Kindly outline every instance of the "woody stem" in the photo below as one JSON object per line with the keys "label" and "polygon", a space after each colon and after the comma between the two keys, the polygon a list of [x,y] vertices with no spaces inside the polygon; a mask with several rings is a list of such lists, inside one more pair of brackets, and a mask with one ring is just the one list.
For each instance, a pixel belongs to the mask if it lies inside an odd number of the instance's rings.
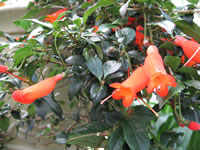
{"label": "woody stem", "polygon": [[157,112],[154,111],[156,110],[152,109],[152,107],[148,104],[140,97],[139,97],[146,106],[154,113],[156,117],[160,117],[159,116]]}
{"label": "woody stem", "polygon": [[200,46],[196,51],[189,59],[184,65],[184,67],[191,61],[196,54],[200,51]]}

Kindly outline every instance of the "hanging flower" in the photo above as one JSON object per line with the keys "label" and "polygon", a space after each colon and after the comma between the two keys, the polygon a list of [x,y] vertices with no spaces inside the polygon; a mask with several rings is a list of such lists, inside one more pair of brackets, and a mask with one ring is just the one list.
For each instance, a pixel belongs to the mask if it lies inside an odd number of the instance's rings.
{"label": "hanging flower", "polygon": [[187,39],[182,36],[176,36],[175,42],[177,46],[180,46],[183,50],[184,53],[188,58],[197,63],[200,63],[200,43],[199,45],[196,41],[190,40]]}
{"label": "hanging flower", "polygon": [[168,86],[176,87],[176,85],[177,85],[173,76],[167,74],[166,70],[165,70],[163,61],[156,46],[152,45],[147,49],[147,56],[144,63],[144,69],[146,73],[149,78],[149,82],[148,84],[147,91],[148,93],[152,93],[155,88],[157,92],[161,97],[163,97],[167,96],[168,92]]}
{"label": "hanging flower", "polygon": [[133,25],[135,23],[136,19],[135,17],[130,17],[129,15],[128,19],[128,23],[125,25]]}
{"label": "hanging flower", "polygon": [[140,91],[146,87],[148,83],[149,80],[145,73],[143,66],[139,67],[126,79],[126,80],[121,83],[113,83],[108,86],[112,87],[117,89],[113,91],[112,96],[113,99],[118,100],[123,99],[122,102],[124,106],[125,107],[129,107],[132,103],[135,97],[136,98],[137,98],[136,93]]}
{"label": "hanging flower", "polygon": [[51,93],[55,87],[57,82],[63,78],[62,74],[58,74],[57,76],[51,77],[39,82],[22,90],[17,90],[13,92],[12,97],[14,100],[20,103],[24,104],[28,104],[32,103],[37,99],[45,96]]}
{"label": "hanging flower", "polygon": [[98,31],[99,27],[97,26],[93,26],[93,31],[92,32],[96,33]]}
{"label": "hanging flower", "polygon": [[[46,16],[45,21],[49,21],[50,23],[54,23],[55,20],[56,22],[56,20],[60,14],[68,10],[66,9],[68,8],[64,8],[62,9],[61,9],[51,14]],[[64,18],[64,17],[63,15],[60,19]]]}

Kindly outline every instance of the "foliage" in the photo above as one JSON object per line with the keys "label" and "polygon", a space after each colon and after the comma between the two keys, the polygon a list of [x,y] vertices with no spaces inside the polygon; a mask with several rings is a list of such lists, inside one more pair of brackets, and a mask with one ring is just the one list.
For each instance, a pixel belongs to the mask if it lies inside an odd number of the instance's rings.
{"label": "foliage", "polygon": [[[67,146],[74,145],[80,148],[90,147],[95,148],[102,147],[106,149],[114,150],[129,149],[134,150],[163,149],[198,149],[199,145],[199,131],[190,131],[187,127],[182,128],[178,125],[188,126],[188,121],[194,121],[200,124],[200,118],[199,95],[200,85],[199,64],[192,66],[184,66],[181,57],[183,53],[182,49],[174,44],[175,35],[183,35],[189,39],[193,37],[198,42],[200,42],[200,27],[188,18],[192,16],[196,11],[198,0],[187,0],[191,4],[183,10],[178,9],[170,0],[161,1],[163,0],[88,0],[74,0],[42,1],[36,0],[28,5],[29,11],[22,19],[14,21],[16,25],[24,28],[25,32],[23,36],[16,38],[0,30],[0,36],[8,39],[9,43],[0,43],[1,59],[1,64],[9,67],[9,71],[13,72],[17,72],[19,76],[28,80],[24,83],[4,73],[0,74],[0,132],[5,138],[0,138],[0,143],[2,144],[10,140],[7,135],[9,129],[11,117],[19,121],[20,126],[16,126],[16,128],[25,127],[27,131],[31,131],[41,122],[48,122],[52,127],[47,126],[42,131],[38,131],[38,136],[54,136],[55,143],[64,144]],[[113,93],[113,89],[108,85],[115,82],[121,82],[125,80],[133,70],[144,63],[147,47],[152,44],[157,46],[165,64],[166,71],[176,79],[177,87],[169,87],[169,94],[165,97],[161,97],[155,93],[149,95],[145,89],[137,93],[138,97],[144,99],[147,104],[145,105],[141,102],[134,101],[130,108],[124,108],[121,101],[116,101],[111,98],[101,105],[101,101]],[[38,99],[27,107],[17,102],[13,105],[7,100],[6,96],[10,96],[14,90],[28,86],[38,82],[46,78],[54,76],[65,71],[66,76],[53,92],[46,96]],[[59,8],[68,8],[68,10],[58,15],[56,20],[52,23],[45,21],[45,16],[36,17],[41,11],[51,9],[55,12]],[[64,87],[68,88],[60,95],[67,93],[68,97],[63,97],[59,99],[55,91]],[[157,119],[147,106],[147,105],[152,107],[160,115]],[[70,103],[69,108],[72,113],[68,114],[63,106]],[[66,120],[71,120],[70,125],[63,125]],[[22,116],[22,110],[27,112],[26,116]],[[135,29],[139,26],[143,26],[141,30]],[[142,40],[142,44],[136,44]],[[9,47],[10,52],[6,51]]]}

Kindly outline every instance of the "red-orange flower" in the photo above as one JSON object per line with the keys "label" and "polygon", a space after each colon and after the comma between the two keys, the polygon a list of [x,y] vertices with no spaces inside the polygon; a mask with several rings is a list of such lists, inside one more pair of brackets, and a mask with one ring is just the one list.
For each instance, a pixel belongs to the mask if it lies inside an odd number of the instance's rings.
{"label": "red-orange flower", "polygon": [[[189,67],[195,66],[194,67],[196,66],[196,62],[192,60],[190,61],[185,65]],[[185,62],[185,56],[183,54],[181,57],[181,63],[184,64]]]}
{"label": "red-orange flower", "polygon": [[[192,121],[189,121],[189,123],[187,127],[191,130],[196,131],[196,130],[200,130],[200,124],[196,122]],[[184,127],[186,125],[182,124],[179,124],[179,126]]]}
{"label": "red-orange flower", "polygon": [[147,56],[145,59],[144,65],[144,69],[146,73],[149,78],[149,82],[148,84],[147,91],[148,93],[152,93],[155,88],[157,92],[161,97],[163,97],[167,96],[168,92],[168,86],[170,86],[174,87],[177,85],[173,76],[167,74],[166,70],[165,70],[163,61],[156,46],[152,45],[147,49]]}
{"label": "red-orange flower", "polygon": [[182,36],[176,36],[175,42],[177,46],[183,47],[182,48],[184,53],[190,60],[191,56],[192,58],[191,60],[197,63],[200,63],[200,54],[199,47],[200,49],[200,44],[199,44],[196,42],[192,40],[189,40],[185,38]]}
{"label": "red-orange flower", "polygon": [[51,93],[55,87],[57,82],[63,78],[62,74],[58,74],[58,75],[46,79],[28,87],[22,90],[17,90],[13,92],[12,97],[14,100],[20,103],[25,104],[29,104],[33,102],[37,99],[45,96]]}
{"label": "red-orange flower", "polygon": [[117,89],[113,91],[112,96],[113,99],[118,100],[123,99],[122,102],[125,107],[129,107],[132,103],[135,97],[136,98],[137,98],[136,93],[140,91],[146,87],[148,83],[149,79],[146,75],[144,70],[143,66],[139,67],[126,79],[126,80],[121,83],[113,83],[108,86],[112,87]]}
{"label": "red-orange flower", "polygon": [[98,31],[99,27],[97,26],[93,26],[93,31],[92,32],[96,33]]}
{"label": "red-orange flower", "polygon": [[[51,14],[46,16],[45,21],[49,21],[50,23],[54,23],[55,20],[56,22],[56,20],[60,14],[68,10],[66,9],[68,8],[64,8],[62,9],[61,9]],[[65,16],[63,16],[59,19],[61,19]]]}

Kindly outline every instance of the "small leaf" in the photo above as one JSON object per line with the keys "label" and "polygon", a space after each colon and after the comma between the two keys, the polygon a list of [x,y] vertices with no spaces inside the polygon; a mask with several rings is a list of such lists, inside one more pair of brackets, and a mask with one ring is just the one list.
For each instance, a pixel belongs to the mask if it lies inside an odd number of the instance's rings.
{"label": "small leaf", "polygon": [[164,59],[165,64],[168,66],[175,72],[178,68],[181,62],[181,59],[179,57],[171,56],[166,56]]}
{"label": "small leaf", "polygon": [[183,82],[183,83],[189,86],[191,86],[199,90],[200,90],[200,81],[196,80],[190,80]]}
{"label": "small leaf", "polygon": [[122,17],[123,18],[124,18],[127,11],[128,6],[131,0],[128,0],[119,10],[120,14]]}
{"label": "small leaf", "polygon": [[169,42],[166,42],[162,43],[159,47],[159,49],[164,49],[171,50],[175,51],[175,45],[174,47],[173,43]]}
{"label": "small leaf", "polygon": [[87,66],[91,73],[98,78],[98,79],[100,82],[103,76],[103,68],[102,61],[97,57],[93,57],[89,59],[86,63]]}
{"label": "small leaf", "polygon": [[105,7],[116,4],[118,3],[114,0],[98,0],[97,3],[96,3],[88,9],[87,10],[84,14],[83,18],[83,22],[85,25],[88,18],[97,8],[101,7]]}
{"label": "small leaf", "polygon": [[10,124],[10,122],[9,118],[4,116],[5,117],[1,117],[0,120],[0,130],[4,131],[5,133],[8,129]]}
{"label": "small leaf", "polygon": [[90,92],[90,96],[94,103],[99,103],[104,97],[105,99],[105,97],[107,94],[107,88],[104,84],[102,87],[99,83],[100,82],[94,82],[91,87]]}
{"label": "small leaf", "polygon": [[196,41],[200,42],[200,28],[197,24],[193,23],[191,24],[183,20],[179,20],[175,22],[176,26],[184,32],[182,33],[184,33],[189,36],[193,37]]}
{"label": "small leaf", "polygon": [[123,117],[121,113],[117,111],[113,110],[114,111],[109,111],[105,113],[105,120],[107,124],[113,126],[114,124],[123,120]]}
{"label": "small leaf", "polygon": [[50,23],[40,21],[37,19],[25,19],[23,20],[31,21],[35,23],[39,24],[45,27],[52,29],[53,27],[54,26]]}
{"label": "small leaf", "polygon": [[103,66],[104,76],[105,79],[108,75],[113,73],[120,69],[121,65],[121,63],[114,61],[110,61],[112,60],[105,62]]}
{"label": "small leaf", "polygon": [[66,144],[67,142],[68,134],[64,132],[60,132],[56,134],[54,138],[55,142],[58,144]]}
{"label": "small leaf", "polygon": [[65,60],[66,63],[73,65],[82,66],[85,62],[85,58],[83,56],[79,55],[74,55],[72,56],[71,56],[66,59]]}
{"label": "small leaf", "polygon": [[73,77],[71,82],[69,86],[68,93],[70,101],[73,97],[78,95],[83,85],[85,80],[84,77]]}
{"label": "small leaf", "polygon": [[128,27],[126,27],[122,29],[117,31],[118,32],[115,32],[116,37],[118,38],[118,42],[121,43],[126,44],[124,45],[128,45],[132,40],[133,42],[133,40],[135,37],[135,31],[132,29]]}
{"label": "small leaf", "polygon": [[93,133],[95,134],[70,134],[67,140],[67,144],[71,144],[81,146],[89,146],[93,148],[97,148],[101,146],[102,142],[105,140],[104,136],[97,136],[97,134]]}
{"label": "small leaf", "polygon": [[109,150],[121,150],[122,147],[124,143],[123,130],[122,128],[117,128],[111,135],[109,139]]}

